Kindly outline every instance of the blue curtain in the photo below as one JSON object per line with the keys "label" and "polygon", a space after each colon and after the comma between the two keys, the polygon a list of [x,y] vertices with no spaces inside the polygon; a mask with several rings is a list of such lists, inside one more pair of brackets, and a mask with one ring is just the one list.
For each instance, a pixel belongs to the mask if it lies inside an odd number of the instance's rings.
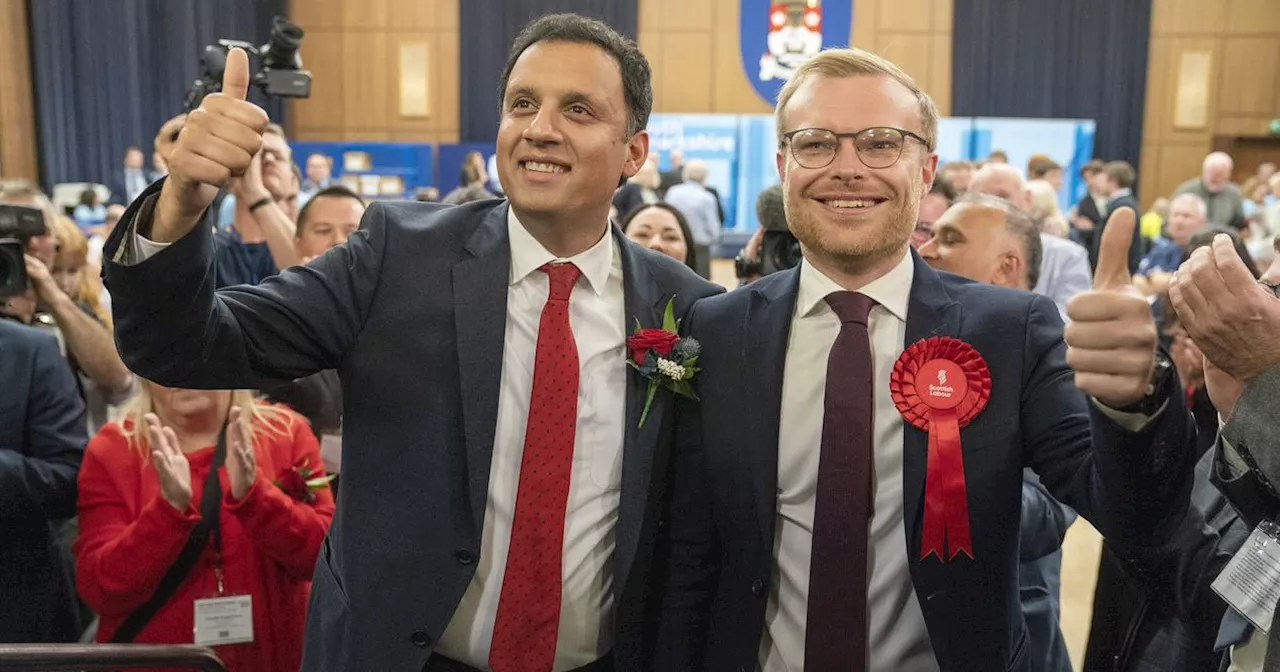
{"label": "blue curtain", "polygon": [[1144,108],[1152,0],[954,0],[952,115],[957,116],[1084,118],[1098,122],[1093,156],[1106,160],[1126,160],[1140,170],[1139,162]]}
{"label": "blue curtain", "polygon": [[460,141],[493,143],[498,128],[500,98],[499,81],[515,37],[527,23],[545,14],[571,12],[600,19],[625,36],[636,39],[638,28],[638,0],[465,0],[460,3],[460,34],[468,37],[460,41]]}
{"label": "blue curtain", "polygon": [[[153,137],[164,121],[181,112],[187,90],[200,73],[200,57],[205,47],[221,38],[243,40],[258,45],[266,44],[273,16],[285,14],[284,0],[29,0],[31,46],[41,178],[46,189],[59,182],[91,181],[107,183],[120,170],[124,152],[130,145],[143,148],[149,169]],[[250,98],[267,109],[274,121],[281,121],[282,106],[255,93]],[[301,50],[305,60],[305,38]]]}

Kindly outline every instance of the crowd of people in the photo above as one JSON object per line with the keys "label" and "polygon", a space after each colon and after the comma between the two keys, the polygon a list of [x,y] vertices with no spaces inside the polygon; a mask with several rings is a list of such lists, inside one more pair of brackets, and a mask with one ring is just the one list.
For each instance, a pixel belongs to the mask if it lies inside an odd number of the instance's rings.
{"label": "crowd of people", "polygon": [[1280,663],[1265,626],[1211,587],[1258,522],[1275,517],[1280,463],[1270,423],[1280,382],[1274,238],[1280,233],[1280,175],[1267,163],[1238,188],[1230,155],[1211,153],[1195,176],[1139,217],[1135,169],[1124,161],[1092,161],[1081,170],[1089,192],[1065,213],[1058,204],[1064,168],[1042,154],[1015,168],[1000,151],[981,162],[936,163],[938,109],[896,65],[860,49],[829,50],[803,64],[779,93],[779,185],[760,195],[761,229],[740,256],[759,257],[765,230],[789,231],[804,254],[797,266],[750,274],[734,292],[707,282],[725,216],[704,162],[671,152],[664,172],[644,133],[652,99],[647,63],[635,44],[593,19],[553,14],[527,26],[504,69],[495,185],[479,152],[465,158],[458,186],[438,203],[369,202],[333,181],[324,155],[296,162],[284,131],[244,97],[249,75],[243,52],[230,53],[222,91],[158,130],[151,173],[133,148],[109,200],[89,189],[72,212],[61,212],[30,182],[0,184],[0,204],[36,211],[46,230],[22,240],[28,289],[3,298],[0,315],[0,516],[10,537],[0,548],[0,641],[207,644],[234,670],[610,671],[615,670],[1072,670],[1059,627],[1062,540],[1077,515],[1089,519],[1106,538],[1085,670],[1263,670]]}

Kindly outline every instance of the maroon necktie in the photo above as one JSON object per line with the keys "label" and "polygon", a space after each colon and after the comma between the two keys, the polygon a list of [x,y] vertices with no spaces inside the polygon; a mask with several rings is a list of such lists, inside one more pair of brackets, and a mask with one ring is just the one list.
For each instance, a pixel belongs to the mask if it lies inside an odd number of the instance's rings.
{"label": "maroon necktie", "polygon": [[868,524],[872,514],[873,426],[873,369],[867,319],[875,300],[855,292],[834,292],[825,299],[841,321],[841,328],[828,357],[820,458],[813,527],[805,645],[805,672],[865,672],[868,667]]}
{"label": "maroon necktie", "polygon": [[488,662],[495,672],[550,672],[553,666],[558,632],[562,586],[562,553],[565,518],[575,438],[579,381],[578,351],[570,325],[569,298],[581,271],[571,263],[545,265],[540,269],[550,277],[550,293],[540,318],[528,419],[509,548]]}

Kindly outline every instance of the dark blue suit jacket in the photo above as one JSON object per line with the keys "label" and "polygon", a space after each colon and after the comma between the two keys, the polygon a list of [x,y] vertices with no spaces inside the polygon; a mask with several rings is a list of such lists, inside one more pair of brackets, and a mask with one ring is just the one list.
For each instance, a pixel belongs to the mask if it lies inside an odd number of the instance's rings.
{"label": "dark blue suit jacket", "polygon": [[[913,252],[915,267],[904,346],[932,336],[959,337],[984,356],[994,381],[989,405],[961,434],[975,561],[961,556],[947,563],[919,558],[928,435],[908,424],[904,430],[904,514],[910,571],[936,656],[943,670],[1037,670],[1042,663],[1030,660],[1018,592],[1019,528],[1023,467],[1034,468],[1051,494],[1092,521],[1104,535],[1157,544],[1174,530],[1186,512],[1191,481],[1193,426],[1172,380],[1160,393],[1169,401],[1161,414],[1138,433],[1129,433],[1097,411],[1074,385],[1074,374],[1066,364],[1061,321],[1055,305],[1044,297],[973,282],[928,268]],[[688,320],[688,331],[701,341],[698,405],[680,405],[673,493],[661,590],[662,627],[655,648],[661,670],[754,670],[773,576],[779,430],[783,368],[799,281],[798,269],[772,275],[732,293],[698,302]]]}
{"label": "dark blue suit jacket", "polygon": [[53,521],[74,516],[77,496],[77,477],[87,437],[85,407],[68,363],[61,355],[55,337],[12,321],[0,319],[0,536],[0,642],[73,642],[80,633],[72,580],[54,541]]}
{"label": "dark blue suit jacket", "polygon": [[[109,263],[104,271],[113,296],[117,339],[125,362],[141,375],[166,385],[193,388],[258,388],[271,381],[292,379],[335,368],[342,380],[344,457],[337,513],[316,569],[307,625],[303,670],[421,670],[474,575],[480,544],[498,411],[510,262],[506,202],[488,201],[453,207],[411,202],[372,204],[350,240],[307,265],[289,268],[258,285],[215,290],[214,249],[208,226],[200,226],[160,254],[134,266]],[[657,521],[665,495],[674,416],[670,394],[659,395],[642,430],[637,428],[648,385],[629,369],[621,497],[614,558],[615,658],[619,670],[640,670],[641,634],[647,623],[644,607]],[[660,327],[663,309],[673,296],[678,317],[697,299],[721,291],[678,262],[636,246],[614,229],[621,253],[627,322]],[[111,259],[129,231],[130,212],[108,242],[104,258]],[[147,210],[156,199],[139,198],[133,210]]]}

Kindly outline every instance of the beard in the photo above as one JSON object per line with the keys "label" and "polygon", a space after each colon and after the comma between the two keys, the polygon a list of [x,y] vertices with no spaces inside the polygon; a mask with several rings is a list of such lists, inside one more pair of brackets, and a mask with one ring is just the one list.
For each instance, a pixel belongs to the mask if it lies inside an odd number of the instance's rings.
{"label": "beard", "polygon": [[816,255],[832,264],[852,272],[860,272],[902,252],[908,245],[915,227],[924,185],[913,183],[908,194],[892,194],[891,199],[875,207],[880,211],[872,217],[860,222],[836,221],[820,205],[803,194],[793,196],[789,185],[784,184],[784,209],[791,232],[800,242],[807,256]]}

